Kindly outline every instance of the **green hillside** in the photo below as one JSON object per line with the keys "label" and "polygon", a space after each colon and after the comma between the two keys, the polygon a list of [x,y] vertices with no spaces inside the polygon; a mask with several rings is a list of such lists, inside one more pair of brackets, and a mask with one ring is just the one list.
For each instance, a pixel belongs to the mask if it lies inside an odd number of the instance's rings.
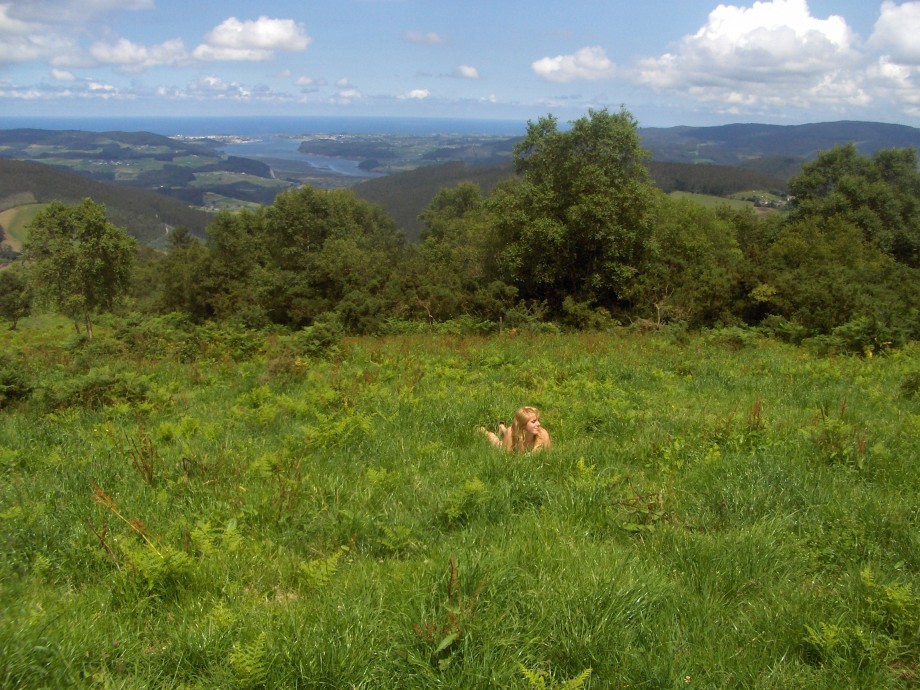
{"label": "green hillside", "polygon": [[167,228],[183,226],[196,236],[203,238],[211,216],[203,211],[194,209],[176,199],[170,198],[152,191],[108,184],[37,163],[0,158],[0,212],[23,205],[47,203],[56,199],[72,205],[87,197],[104,204],[113,223],[124,228],[141,242],[155,247],[164,245]]}
{"label": "green hillside", "polygon": [[[815,158],[819,152],[842,144],[853,143],[861,154],[868,155],[885,148],[920,148],[920,129],[901,125],[871,122],[840,121],[786,126],[747,123],[705,127],[641,128],[640,134],[644,146],[652,151],[656,160],[697,163],[701,162],[731,165],[757,166],[761,160],[777,157],[794,158],[800,163]],[[756,168],[764,172],[768,168]]]}
{"label": "green hillside", "polygon": [[[417,239],[423,228],[418,216],[429,204],[440,189],[454,187],[461,182],[468,181],[479,184],[485,195],[499,182],[514,174],[512,163],[477,166],[455,161],[439,165],[428,166],[367,181],[352,188],[363,199],[381,205],[411,240]],[[683,192],[695,199],[706,199],[707,206],[719,201],[720,196],[726,203],[731,195],[757,189],[780,195],[787,192],[786,180],[739,167],[650,161],[648,167],[657,186],[666,193]]]}
{"label": "green hillside", "polygon": [[37,162],[59,169],[71,171],[98,181],[145,189],[176,198],[187,205],[210,211],[271,203],[279,192],[292,186],[294,182],[274,177],[270,166],[259,160],[224,155],[219,149],[221,142],[209,139],[183,140],[145,132],[92,132],[69,130],[11,129],[0,131],[0,158]]}
{"label": "green hillside", "polygon": [[399,228],[404,231],[409,240],[417,239],[423,227],[417,215],[427,207],[440,189],[452,187],[466,180],[478,184],[484,194],[488,193],[497,183],[513,174],[512,163],[488,166],[469,165],[463,162],[455,161],[439,165],[424,166],[410,171],[389,175],[364,182],[353,187],[357,195],[367,201],[381,205],[388,214],[395,219]]}

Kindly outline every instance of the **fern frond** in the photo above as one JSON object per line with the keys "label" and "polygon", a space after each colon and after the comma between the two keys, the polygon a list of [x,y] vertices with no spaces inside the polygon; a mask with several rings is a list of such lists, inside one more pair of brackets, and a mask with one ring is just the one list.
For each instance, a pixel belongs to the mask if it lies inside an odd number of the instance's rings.
{"label": "fern frond", "polygon": [[256,687],[264,683],[268,674],[268,667],[266,635],[263,631],[257,639],[247,644],[235,643],[229,655],[230,666],[240,686],[247,689]]}
{"label": "fern frond", "polygon": [[206,521],[197,523],[194,529],[192,529],[189,536],[192,544],[200,553],[206,557],[213,555],[216,550],[215,542],[210,523]]}
{"label": "fern frond", "polygon": [[309,587],[318,589],[327,585],[329,581],[336,572],[339,560],[348,550],[348,546],[343,546],[338,550],[326,558],[316,559],[300,564],[300,568],[304,575],[306,582]]}
{"label": "fern frond", "polygon": [[583,687],[590,677],[592,673],[592,668],[589,667],[576,677],[564,682],[560,687],[563,690],[578,690]]}
{"label": "fern frond", "polygon": [[524,663],[519,663],[519,668],[529,683],[531,688],[537,690],[545,690],[546,686],[545,676],[545,672],[531,670],[522,664]]}
{"label": "fern frond", "polygon": [[244,544],[244,538],[237,526],[237,521],[234,519],[230,519],[224,529],[222,537],[222,541],[228,553],[232,553],[238,550]]}

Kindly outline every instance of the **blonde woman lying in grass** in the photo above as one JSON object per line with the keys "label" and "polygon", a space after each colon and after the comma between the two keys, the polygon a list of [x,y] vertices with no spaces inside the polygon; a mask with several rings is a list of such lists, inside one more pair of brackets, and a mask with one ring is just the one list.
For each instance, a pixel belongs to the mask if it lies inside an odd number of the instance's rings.
{"label": "blonde woman lying in grass", "polygon": [[533,407],[526,406],[517,410],[511,425],[507,427],[503,422],[499,422],[497,434],[483,427],[479,427],[479,431],[485,435],[493,445],[508,452],[529,452],[551,448],[551,442],[549,432],[541,426],[539,410]]}

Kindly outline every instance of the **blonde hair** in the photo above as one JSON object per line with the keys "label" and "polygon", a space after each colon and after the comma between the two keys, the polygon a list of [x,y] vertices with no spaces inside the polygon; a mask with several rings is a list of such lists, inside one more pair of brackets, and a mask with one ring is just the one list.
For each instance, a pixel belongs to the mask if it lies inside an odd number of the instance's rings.
{"label": "blonde hair", "polygon": [[512,439],[511,450],[517,452],[523,452],[529,450],[526,443],[526,426],[529,421],[540,418],[540,413],[537,408],[529,406],[525,406],[516,411],[511,427],[511,437]]}

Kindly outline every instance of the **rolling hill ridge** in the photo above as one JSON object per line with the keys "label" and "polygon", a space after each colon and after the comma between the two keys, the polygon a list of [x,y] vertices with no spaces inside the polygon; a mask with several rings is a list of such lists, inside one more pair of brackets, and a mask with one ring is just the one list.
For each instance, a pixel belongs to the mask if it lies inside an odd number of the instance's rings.
{"label": "rolling hill ridge", "polygon": [[78,203],[87,196],[105,205],[111,221],[116,225],[124,228],[141,243],[156,247],[164,246],[168,228],[183,226],[196,236],[203,238],[211,215],[203,211],[195,209],[178,200],[152,191],[104,183],[38,163],[0,158],[0,211],[16,206],[47,203],[57,200],[70,204]]}

